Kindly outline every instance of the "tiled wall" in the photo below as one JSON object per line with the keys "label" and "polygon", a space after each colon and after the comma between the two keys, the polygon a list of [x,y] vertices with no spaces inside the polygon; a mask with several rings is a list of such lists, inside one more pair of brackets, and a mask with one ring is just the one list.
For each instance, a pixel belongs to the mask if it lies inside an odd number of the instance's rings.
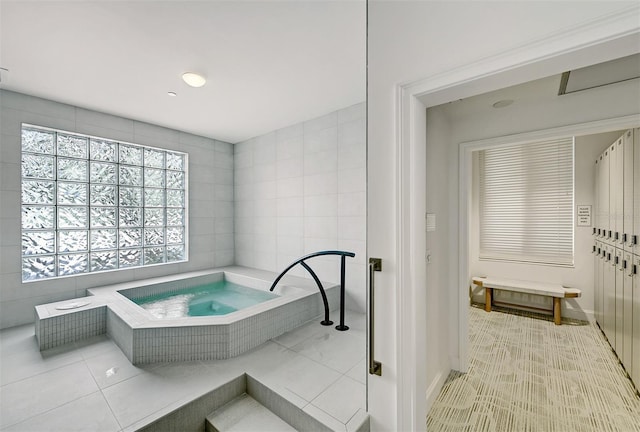
{"label": "tiled wall", "polygon": [[[235,145],[235,230],[236,264],[278,272],[304,254],[327,249],[341,249],[356,252],[355,259],[347,258],[347,308],[364,312],[366,280],[366,106],[361,103],[318,118],[278,130]],[[339,257],[319,257],[308,262],[322,280],[338,282],[340,278]],[[299,266],[293,274],[308,277],[304,269]]]}
{"label": "tiled wall", "polygon": [[[149,124],[21,94],[2,90],[0,94],[0,287],[0,329],[33,321],[35,305],[84,296],[86,288],[115,283],[234,264],[233,173],[233,148],[231,144]],[[189,262],[85,275],[21,284],[20,187],[20,173],[21,147],[20,134],[22,122],[91,135],[181,151],[189,153]]]}

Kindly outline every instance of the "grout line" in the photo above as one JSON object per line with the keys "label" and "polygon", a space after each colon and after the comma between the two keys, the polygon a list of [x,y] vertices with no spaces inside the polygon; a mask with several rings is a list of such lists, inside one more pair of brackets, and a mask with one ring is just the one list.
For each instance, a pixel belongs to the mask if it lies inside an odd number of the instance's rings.
{"label": "grout line", "polygon": [[99,388],[98,390],[78,397],[63,404],[49,409],[28,417],[16,423],[6,425],[2,426],[2,430],[4,430],[14,426],[19,425],[35,418],[46,414],[56,410],[70,404],[75,402],[81,399],[95,394],[100,392]]}
{"label": "grout line", "polygon": [[104,389],[99,389],[101,395],[113,417],[120,428],[120,430],[123,430],[124,428],[117,416],[111,405],[106,397],[104,393]]}
{"label": "grout line", "polygon": [[345,426],[358,414],[360,410],[364,411],[366,414],[366,409],[365,411],[364,407],[359,407],[354,413],[347,421],[345,424]]}
{"label": "grout line", "polygon": [[311,405],[315,408],[321,411],[330,417],[338,423],[344,426],[346,431],[346,427],[347,423],[344,423],[340,420],[330,413],[314,404],[310,403],[309,405]]}
{"label": "grout line", "polygon": [[19,383],[26,380],[48,373],[58,370],[58,369],[77,364],[85,361],[81,358],[74,361],[60,365],[61,366],[54,367],[25,377],[18,380],[5,383],[0,386],[0,388],[4,388],[7,386]]}

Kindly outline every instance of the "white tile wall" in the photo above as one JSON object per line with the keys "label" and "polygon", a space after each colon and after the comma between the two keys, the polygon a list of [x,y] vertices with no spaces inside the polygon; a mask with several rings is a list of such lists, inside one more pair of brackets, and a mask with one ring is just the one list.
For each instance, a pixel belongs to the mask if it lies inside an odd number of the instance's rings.
{"label": "white tile wall", "polygon": [[338,190],[338,177],[335,170],[331,172],[316,173],[309,175],[305,175],[303,179],[304,189],[304,195],[307,196],[316,195],[335,194]]}
{"label": "white tile wall", "polygon": [[[14,92],[0,90],[0,121],[2,125],[0,142],[0,329],[34,321],[34,305],[84,296],[84,289],[110,283],[156,276],[181,271],[190,271],[235,263],[234,212],[234,150],[231,144],[129,119],[97,112]],[[22,284],[20,273],[20,142],[22,122],[114,139],[189,152],[189,193],[190,197],[189,224],[190,258],[188,262],[180,264],[84,275],[75,277]],[[239,155],[241,163],[252,163],[252,152],[244,157]],[[240,175],[238,179],[252,179],[252,171]],[[276,147],[274,134],[270,150],[275,155]],[[277,190],[273,173],[273,200]],[[273,156],[273,172],[275,173],[275,156]]]}
{"label": "white tile wall", "polygon": [[[347,258],[347,307],[359,311],[365,309],[366,256],[366,106],[362,103],[308,121],[290,126],[262,136],[234,145],[235,189],[235,228],[236,264],[246,265],[277,272],[304,254],[326,249],[342,249],[356,252],[356,259]],[[339,257],[320,257],[308,262],[321,279],[330,282],[340,282]],[[303,267],[297,267],[292,274],[309,277]]]}
{"label": "white tile wall", "polygon": [[301,181],[302,177],[297,177],[293,178],[278,179],[276,183],[277,198],[299,197],[303,196],[304,192],[304,183]]}
{"label": "white tile wall", "polygon": [[293,236],[304,237],[304,217],[277,217],[277,234],[280,236]]}
{"label": "white tile wall", "polygon": [[282,138],[278,133],[277,150],[277,161],[288,160],[292,159],[297,160],[302,160],[304,149],[304,138],[302,134],[302,128],[300,128],[300,135],[293,137],[284,134]]}

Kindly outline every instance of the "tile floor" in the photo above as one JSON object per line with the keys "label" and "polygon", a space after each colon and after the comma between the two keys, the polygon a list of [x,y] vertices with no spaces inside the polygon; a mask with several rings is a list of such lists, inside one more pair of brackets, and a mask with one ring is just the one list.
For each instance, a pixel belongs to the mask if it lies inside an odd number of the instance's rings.
{"label": "tile floor", "polygon": [[[339,333],[332,327],[324,327],[316,320],[266,343],[240,356],[227,360],[169,363],[133,366],[119,349],[105,334],[76,343],[42,352],[38,351],[32,324],[0,331],[0,431],[130,431],[144,425],[244,372],[249,373],[287,397],[292,402],[335,430],[352,431],[364,412],[366,376],[365,357],[365,316],[347,311],[345,322],[351,330]],[[338,314],[332,311],[332,319],[337,320]]]}

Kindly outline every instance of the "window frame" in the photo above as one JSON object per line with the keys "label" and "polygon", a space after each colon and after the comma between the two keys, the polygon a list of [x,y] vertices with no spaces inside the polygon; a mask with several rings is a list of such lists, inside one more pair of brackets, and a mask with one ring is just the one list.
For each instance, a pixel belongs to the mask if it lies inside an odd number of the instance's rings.
{"label": "window frame", "polygon": [[[20,201],[21,215],[20,222],[21,232],[20,255],[22,283],[42,282],[56,279],[137,269],[189,262],[189,152],[135,143],[122,140],[81,133],[23,122],[20,129]],[[85,185],[85,202],[74,207],[86,209],[85,227],[64,228],[59,225],[60,209],[74,206],[59,203],[59,184]],[[120,205],[120,187],[132,187],[126,184],[121,184],[120,175],[121,167],[138,167],[141,174],[138,186],[141,200],[139,206],[129,207]],[[140,225],[132,228],[140,229],[140,245],[128,248],[121,246],[120,237],[122,230],[127,228],[120,225],[121,209],[136,208],[140,210]],[[146,169],[163,169],[162,188],[164,200],[163,206],[153,207],[145,206],[145,190],[151,187],[145,185],[145,173]],[[25,177],[22,168],[25,155],[47,156],[52,158],[53,179]],[[23,183],[31,181],[53,182],[53,204],[25,203]],[[53,253],[24,254],[24,234],[38,232],[53,232]],[[28,206],[39,207],[49,207],[53,209],[52,228],[25,228],[23,208]],[[23,130],[34,130],[53,134],[53,151],[48,154],[24,149]],[[145,228],[161,228],[163,232],[163,242],[159,246],[163,248],[163,262],[145,264],[145,249],[154,246],[145,244]],[[53,257],[53,267],[55,275],[25,279],[25,259],[37,257]],[[86,155],[81,157],[67,156],[58,153],[58,134],[74,136],[86,140]],[[84,180],[59,179],[58,159],[67,160],[86,161]],[[59,265],[60,255],[86,254],[86,267],[85,271],[61,275]],[[81,251],[62,251],[59,246],[60,236],[71,231],[84,231],[86,235],[86,248]],[[91,163],[113,164],[115,168],[115,181],[111,183],[91,182]],[[91,149],[92,140],[115,144],[115,161],[108,161],[92,158]],[[115,187],[114,205],[97,205],[92,202],[91,192],[93,186]],[[92,236],[100,230],[115,230],[115,248],[92,249]],[[92,254],[101,251],[115,252],[115,268],[101,269],[92,271]],[[93,209],[115,209],[115,226],[94,226],[91,218]],[[141,157],[140,165],[133,165],[122,163],[120,156],[121,145],[140,149]],[[146,209],[161,209],[164,217],[163,224],[156,227],[145,227],[145,213]],[[145,150],[158,151],[163,153],[163,168],[157,168],[143,163]],[[140,250],[138,264],[120,267],[120,251]],[[182,208],[182,225],[167,225],[167,209]],[[168,207],[167,202],[167,192],[171,190],[182,191],[182,207]],[[182,170],[167,169],[167,153],[181,155],[183,162]],[[182,188],[167,188],[167,172],[182,173]],[[182,243],[167,244],[167,228],[182,228]],[[167,246],[183,246],[182,259],[167,261]]]}

